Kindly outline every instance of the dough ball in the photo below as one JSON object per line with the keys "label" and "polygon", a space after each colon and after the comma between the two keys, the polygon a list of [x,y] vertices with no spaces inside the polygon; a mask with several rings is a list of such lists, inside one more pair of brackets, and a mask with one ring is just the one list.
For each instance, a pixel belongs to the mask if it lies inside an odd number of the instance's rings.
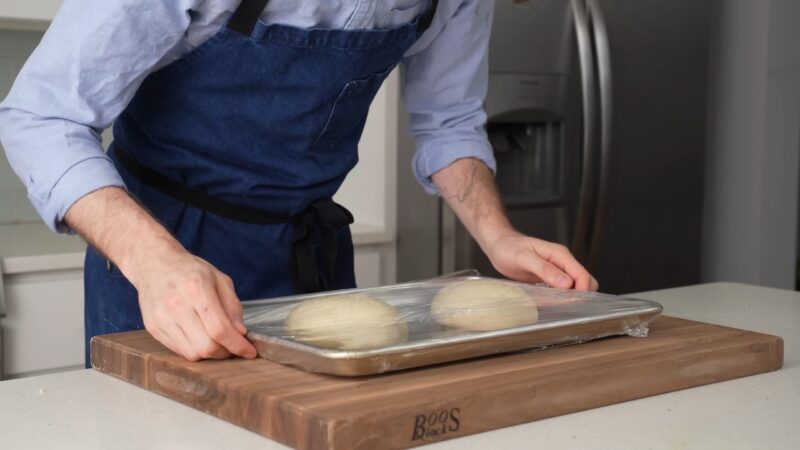
{"label": "dough ball", "polygon": [[343,294],[323,298],[308,300],[298,304],[289,313],[284,323],[284,333],[296,341],[322,348],[348,350],[361,350],[381,347],[405,341],[408,335],[408,330],[405,321],[394,307],[367,294]]}
{"label": "dough ball", "polygon": [[483,331],[496,330],[534,324],[538,319],[538,311],[534,301],[529,298],[524,290],[517,285],[493,280],[468,280],[447,286],[439,291],[431,304],[431,314],[435,321],[443,325],[473,331]]}

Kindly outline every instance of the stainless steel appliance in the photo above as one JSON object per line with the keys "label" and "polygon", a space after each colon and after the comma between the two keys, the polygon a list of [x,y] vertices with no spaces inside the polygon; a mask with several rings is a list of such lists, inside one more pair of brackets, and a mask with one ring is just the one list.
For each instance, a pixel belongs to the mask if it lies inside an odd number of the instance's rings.
{"label": "stainless steel appliance", "polygon": [[[490,51],[490,83],[485,106],[488,116],[487,131],[498,162],[497,183],[512,223],[526,234],[566,244],[600,281],[602,291],[620,293],[696,283],[700,275],[700,244],[705,133],[708,2],[691,0],[532,0],[528,1],[497,1]],[[414,150],[413,140],[404,137],[399,145],[398,210],[398,281],[420,279],[459,269],[476,268],[487,275],[496,273],[475,243],[438,198],[426,196],[406,173]]]}

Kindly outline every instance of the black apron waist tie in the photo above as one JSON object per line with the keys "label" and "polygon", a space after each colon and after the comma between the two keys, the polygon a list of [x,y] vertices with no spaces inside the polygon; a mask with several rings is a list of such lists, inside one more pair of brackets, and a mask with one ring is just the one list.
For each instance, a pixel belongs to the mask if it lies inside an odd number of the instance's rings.
{"label": "black apron waist tie", "polygon": [[[114,155],[124,168],[142,182],[163,193],[198,209],[235,221],[262,225],[291,223],[293,227],[293,236],[290,260],[292,279],[296,293],[311,293],[331,289],[334,278],[338,248],[338,233],[345,227],[353,222],[353,216],[347,209],[328,198],[315,201],[299,215],[289,217],[276,215],[262,210],[232,203],[217,197],[211,196],[200,190],[172,180],[141,164],[118,144],[114,142],[113,149]],[[322,247],[323,264],[327,277],[320,276],[317,267],[317,260],[314,243],[314,228],[319,230]]]}

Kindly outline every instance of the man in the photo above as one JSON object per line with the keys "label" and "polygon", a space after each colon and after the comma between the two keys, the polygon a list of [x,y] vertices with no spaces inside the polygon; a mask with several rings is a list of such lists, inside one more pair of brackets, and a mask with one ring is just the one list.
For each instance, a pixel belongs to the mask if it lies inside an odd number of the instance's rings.
{"label": "man", "polygon": [[[244,338],[240,300],[354,287],[352,243],[347,225],[353,220],[346,210],[330,200],[357,159],[357,145],[370,103],[387,74],[402,60],[404,71],[404,95],[419,146],[413,170],[426,189],[443,195],[501,273],[516,280],[547,283],[561,288],[596,289],[596,283],[564,247],[514,232],[502,210],[492,176],[494,158],[482,127],[486,118],[481,106],[487,83],[487,49],[493,5],[490,0],[343,0],[335,3],[322,0],[67,0],[0,108],[0,139],[16,172],[27,185],[30,199],[52,230],[80,233],[90,243],[85,266],[85,314],[87,339],[98,334],[144,328],[167,347],[190,360],[257,355],[253,345]],[[106,155],[101,148],[99,132],[114,123],[114,143]]]}

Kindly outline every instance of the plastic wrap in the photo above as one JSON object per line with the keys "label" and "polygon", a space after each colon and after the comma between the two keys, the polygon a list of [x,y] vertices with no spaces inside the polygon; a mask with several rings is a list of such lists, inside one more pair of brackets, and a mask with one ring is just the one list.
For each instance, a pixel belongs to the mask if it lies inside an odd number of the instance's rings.
{"label": "plastic wrap", "polygon": [[[261,357],[302,368],[309,371],[348,376],[360,376],[506,352],[541,349],[559,345],[573,344],[615,335],[646,336],[649,322],[663,309],[658,303],[603,294],[556,289],[460,273],[455,275],[424,281],[375,288],[346,290],[249,302],[245,303],[244,319],[249,331],[247,336],[255,345]],[[498,289],[484,287],[494,283],[502,284]],[[443,300],[445,291],[450,298]]]}

